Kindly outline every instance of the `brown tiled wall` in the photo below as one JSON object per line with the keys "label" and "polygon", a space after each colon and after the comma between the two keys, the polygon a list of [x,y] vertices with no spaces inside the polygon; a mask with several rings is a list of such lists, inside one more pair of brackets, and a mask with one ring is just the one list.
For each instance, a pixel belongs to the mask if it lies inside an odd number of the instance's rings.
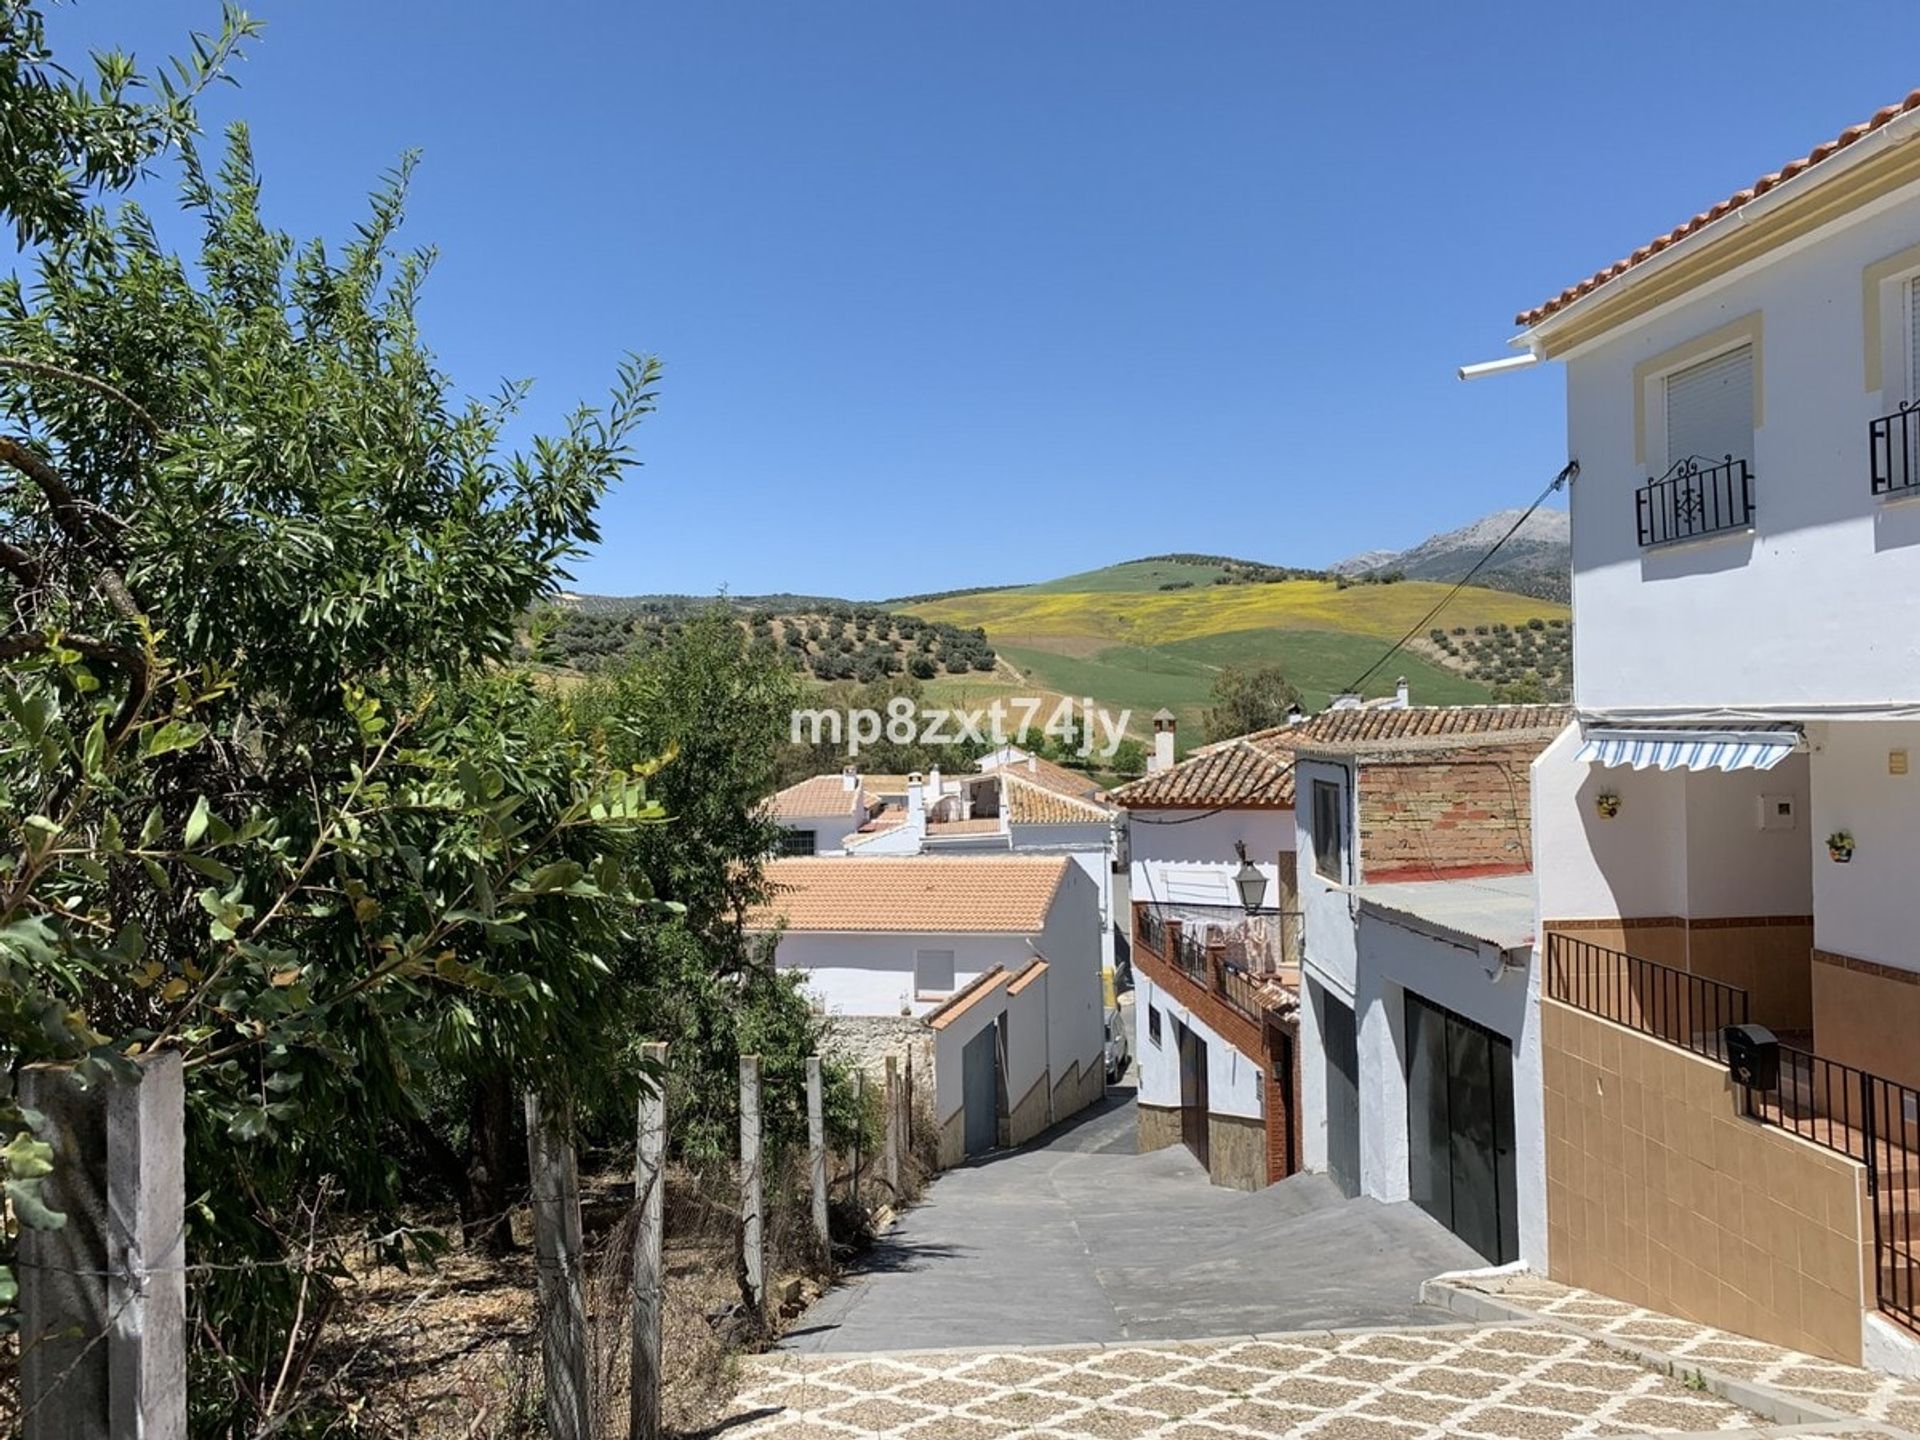
{"label": "brown tiled wall", "polygon": [[1750,993],[1753,1020],[1777,1030],[1805,1030],[1813,1028],[1811,964],[1812,920],[1805,916],[1768,916],[1689,920],[1665,916],[1622,919],[1584,920],[1548,919],[1542,931],[1563,933],[1582,941],[1743,988]]}
{"label": "brown tiled wall", "polygon": [[1524,869],[1531,865],[1530,806],[1530,765],[1541,747],[1534,742],[1523,746],[1490,746],[1448,752],[1447,763],[1371,763],[1361,766],[1359,785],[1359,854],[1364,857],[1364,880],[1402,871]]}
{"label": "brown tiled wall", "polygon": [[1913,1038],[1920,1033],[1920,975],[1825,951],[1815,951],[1812,980],[1815,1049],[1822,1056],[1920,1088],[1920,1047]]}
{"label": "brown tiled wall", "polygon": [[1869,1215],[1862,1167],[1834,1153],[1742,1117],[1722,1067],[1555,1002],[1541,1002],[1547,1133],[1549,1256],[1551,1278],[1663,1312],[1847,1363],[1860,1363],[1863,1295],[1871,1296]]}

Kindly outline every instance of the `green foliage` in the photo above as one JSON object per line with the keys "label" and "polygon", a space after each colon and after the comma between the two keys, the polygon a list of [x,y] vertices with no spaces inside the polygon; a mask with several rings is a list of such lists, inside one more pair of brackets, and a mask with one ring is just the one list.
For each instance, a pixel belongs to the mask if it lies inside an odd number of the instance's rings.
{"label": "green foliage", "polygon": [[1213,686],[1212,703],[1206,713],[1205,728],[1209,743],[1286,723],[1289,713],[1300,706],[1302,697],[1278,665],[1266,664],[1245,667],[1230,666],[1220,672]]}

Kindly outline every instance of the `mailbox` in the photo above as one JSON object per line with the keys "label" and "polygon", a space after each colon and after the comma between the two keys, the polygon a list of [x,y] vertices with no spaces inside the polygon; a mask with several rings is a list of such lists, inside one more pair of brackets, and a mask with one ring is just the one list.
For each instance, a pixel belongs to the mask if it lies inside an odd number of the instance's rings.
{"label": "mailbox", "polygon": [[1755,1024],[1728,1025],[1723,1031],[1723,1042],[1730,1075],[1735,1082],[1748,1088],[1765,1090],[1777,1087],[1779,1068],[1779,1044],[1773,1033],[1765,1027]]}

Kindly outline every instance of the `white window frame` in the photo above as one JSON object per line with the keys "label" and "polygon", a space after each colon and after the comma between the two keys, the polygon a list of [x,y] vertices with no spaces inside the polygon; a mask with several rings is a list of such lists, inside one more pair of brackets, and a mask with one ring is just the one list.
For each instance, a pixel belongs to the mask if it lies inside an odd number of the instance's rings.
{"label": "white window frame", "polygon": [[[950,947],[916,947],[913,960],[914,970],[913,975],[916,998],[924,1000],[931,999],[943,999],[952,995],[957,988],[957,953]],[[922,966],[922,956],[946,956],[946,988],[929,987],[923,983]]]}

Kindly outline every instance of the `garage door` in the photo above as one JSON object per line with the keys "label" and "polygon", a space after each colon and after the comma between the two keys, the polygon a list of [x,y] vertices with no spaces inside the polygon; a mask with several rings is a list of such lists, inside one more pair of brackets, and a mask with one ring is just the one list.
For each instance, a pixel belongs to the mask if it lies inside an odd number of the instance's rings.
{"label": "garage door", "polygon": [[1462,1017],[1408,993],[1406,1008],[1410,1194],[1414,1200],[1490,1261],[1504,1264],[1518,1258],[1512,1059],[1510,1041]]}
{"label": "garage door", "polygon": [[1360,1158],[1356,1020],[1352,1009],[1323,988],[1316,987],[1320,1002],[1317,1007],[1325,1066],[1329,1174],[1343,1194],[1354,1197],[1360,1193]]}

